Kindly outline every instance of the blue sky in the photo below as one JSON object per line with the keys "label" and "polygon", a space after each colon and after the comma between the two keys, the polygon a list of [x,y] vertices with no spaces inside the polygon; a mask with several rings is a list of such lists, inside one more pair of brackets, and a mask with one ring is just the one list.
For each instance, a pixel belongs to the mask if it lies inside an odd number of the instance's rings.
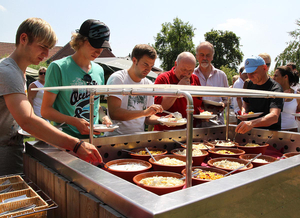
{"label": "blue sky", "polygon": [[[241,37],[241,49],[244,54],[244,58],[264,52],[270,53],[273,63],[270,68],[274,67],[274,58],[281,53],[286,46],[286,43],[292,39],[287,32],[294,30],[298,27],[295,23],[300,17],[298,10],[300,7],[300,0],[282,1],[275,0],[271,1],[245,0],[212,1],[192,0],[180,1],[176,0],[170,1],[161,0],[143,1],[128,0],[124,1],[113,0],[107,1],[98,0],[82,1],[60,1],[54,0],[50,1],[24,0],[0,0],[0,42],[14,42],[15,38],[15,33],[20,23],[28,17],[39,17],[49,22],[55,31],[59,39],[57,44],[62,46],[69,42],[72,32],[79,28],[83,21],[90,18],[97,19],[107,24],[111,31],[111,36],[110,40],[113,53],[118,57],[122,57],[127,56],[135,45],[140,43],[153,44],[155,35],[161,30],[161,24],[167,22],[172,22],[176,16],[185,22],[189,22],[195,29],[195,36],[193,40],[195,45],[204,40],[204,34],[212,29],[233,31],[237,36]],[[159,61],[156,61],[156,66],[159,66]]]}

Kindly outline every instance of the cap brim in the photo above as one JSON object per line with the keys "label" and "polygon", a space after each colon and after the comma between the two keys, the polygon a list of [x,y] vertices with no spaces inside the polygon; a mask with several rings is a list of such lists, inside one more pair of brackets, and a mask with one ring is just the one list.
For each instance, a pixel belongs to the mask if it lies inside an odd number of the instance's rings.
{"label": "cap brim", "polygon": [[249,68],[245,68],[243,72],[242,73],[242,74],[247,73],[252,73],[259,67],[247,67]]}
{"label": "cap brim", "polygon": [[108,41],[104,41],[98,40],[89,39],[89,43],[90,43],[92,47],[97,48],[107,48],[111,51],[112,50]]}

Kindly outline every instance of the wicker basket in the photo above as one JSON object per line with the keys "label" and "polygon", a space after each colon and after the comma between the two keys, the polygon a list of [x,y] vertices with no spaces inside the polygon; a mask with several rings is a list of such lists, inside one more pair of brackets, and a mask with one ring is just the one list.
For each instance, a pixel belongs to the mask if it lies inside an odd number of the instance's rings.
{"label": "wicker basket", "polygon": [[[4,185],[0,185],[0,190],[0,191],[10,187],[13,189],[8,192],[0,194],[0,214],[4,212],[10,212],[0,216],[0,218],[23,217],[36,217],[34,218],[43,217],[47,217],[47,210],[52,209],[58,206],[46,195],[50,199],[46,199],[53,203],[49,206],[47,202],[39,195],[37,194],[35,190],[42,191],[38,187],[31,182],[31,181],[27,184],[22,177],[18,175],[14,175],[10,176],[0,177],[0,184],[1,184],[7,180],[9,180],[11,184]],[[20,196],[25,194],[27,197],[26,199],[20,200],[4,203],[2,203],[4,200]],[[13,210],[35,204],[35,207],[32,209],[26,209],[19,211],[13,212]],[[28,184],[31,184],[30,187]]]}
{"label": "wicker basket", "polygon": [[13,183],[17,183],[24,182],[24,181],[21,176],[17,175],[13,175],[15,176],[4,177],[0,178],[0,187],[2,186],[1,183],[2,185],[5,181],[9,180],[11,184]]}

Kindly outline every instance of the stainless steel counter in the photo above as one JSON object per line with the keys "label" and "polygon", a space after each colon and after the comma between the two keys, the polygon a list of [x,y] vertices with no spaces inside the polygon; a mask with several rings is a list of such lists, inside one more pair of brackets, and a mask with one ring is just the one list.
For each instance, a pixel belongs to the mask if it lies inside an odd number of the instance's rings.
{"label": "stainless steel counter", "polygon": [[[300,156],[296,156],[270,164],[232,175],[223,179],[206,183],[161,196],[152,193],[81,160],[66,152],[52,147],[42,142],[26,143],[26,152],[110,206],[127,217],[249,217],[255,217],[259,216],[272,217],[290,216],[295,217],[299,214],[300,192]],[[153,146],[165,148],[169,151],[178,146],[172,139],[185,142],[186,138],[186,130],[166,132],[147,132],[135,135],[108,137],[94,139],[94,143],[98,148],[105,162],[113,159],[129,157],[127,153],[121,152],[121,149],[128,149]],[[236,136],[236,142],[255,142],[260,143],[264,142],[272,135],[268,143],[278,149],[282,148],[286,151],[300,151],[300,134],[287,132],[272,132],[254,128],[250,133]],[[225,139],[225,126],[208,128],[193,129],[193,141]],[[233,138],[234,126],[230,125],[229,138]]]}

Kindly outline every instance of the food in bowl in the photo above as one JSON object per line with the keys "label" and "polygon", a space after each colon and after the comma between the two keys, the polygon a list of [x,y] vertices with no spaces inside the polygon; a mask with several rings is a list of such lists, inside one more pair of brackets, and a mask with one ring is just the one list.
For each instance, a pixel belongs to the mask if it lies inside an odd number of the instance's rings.
{"label": "food in bowl", "polygon": [[258,147],[261,145],[254,143],[248,143],[243,146],[247,147]]}
{"label": "food in bowl", "polygon": [[228,141],[219,140],[215,140],[216,144],[214,145],[221,147],[232,147],[236,145],[234,142]]}
{"label": "food in bowl", "polygon": [[184,180],[179,179],[174,177],[155,176],[151,177],[150,177],[142,179],[138,182],[144,185],[158,187],[171,187],[180,185],[184,184]]}
{"label": "food in bowl", "polygon": [[[251,162],[258,163],[267,163],[269,162],[264,159],[263,159],[258,158],[254,160]],[[248,160],[246,161],[248,161],[252,160],[250,159]]]}
{"label": "food in bowl", "polygon": [[[203,153],[200,149],[194,149],[192,152],[192,156],[199,156],[204,155],[204,151]],[[179,150],[174,153],[175,154],[186,156],[186,149],[181,149],[183,150]]]}
{"label": "food in bowl", "polygon": [[163,165],[177,166],[184,165],[186,164],[186,162],[179,160],[175,158],[174,158],[167,157],[163,158],[155,162]]}
{"label": "food in bowl", "polygon": [[109,169],[124,171],[134,171],[143,170],[147,168],[147,166],[135,163],[129,163],[127,164],[114,164],[108,167],[111,168]]}
{"label": "food in bowl", "polygon": [[[192,148],[195,149],[207,149],[204,144],[205,143],[193,143]],[[208,146],[206,147],[213,148],[213,147],[209,145],[205,145]]]}
{"label": "food in bowl", "polygon": [[236,169],[242,166],[245,166],[240,169],[246,169],[245,164],[240,163],[238,162],[226,160],[220,160],[222,161],[217,161],[212,164],[216,167],[224,168],[232,170]]}
{"label": "food in bowl", "polygon": [[215,151],[215,153],[222,154],[236,154],[234,152],[227,150],[217,150],[219,151]]}
{"label": "food in bowl", "polygon": [[219,173],[213,172],[208,170],[204,171],[205,170],[199,170],[198,168],[199,175],[198,173],[195,177],[194,175],[194,178],[206,180],[216,180],[221,178],[225,178],[223,177],[225,176]]}
{"label": "food in bowl", "polygon": [[[162,150],[149,150],[149,152],[153,155],[158,155],[164,153],[164,151]],[[149,153],[145,150],[141,150],[137,152],[135,152],[135,154],[142,155],[149,155]]]}

